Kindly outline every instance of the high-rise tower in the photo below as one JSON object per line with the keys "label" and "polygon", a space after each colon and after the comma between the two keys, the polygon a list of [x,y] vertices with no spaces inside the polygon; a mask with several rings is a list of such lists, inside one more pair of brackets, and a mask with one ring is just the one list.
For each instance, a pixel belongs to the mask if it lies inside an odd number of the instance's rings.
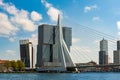
{"label": "high-rise tower", "polygon": [[116,49],[113,53],[113,56],[114,64],[120,64],[120,40],[118,40],[117,43],[117,51]]}
{"label": "high-rise tower", "polygon": [[20,42],[20,57],[21,59],[24,63],[26,68],[33,68],[33,56],[34,58],[33,53],[33,46],[31,42],[28,41],[30,40],[22,40],[18,41]]}
{"label": "high-rise tower", "polygon": [[72,37],[72,33],[71,35],[72,31],[71,28],[65,27],[63,27],[61,26],[60,15],[58,17],[58,24],[56,25],[50,25],[44,24],[39,26],[38,31],[38,39],[37,54],[37,62],[36,67],[40,69],[38,70],[53,70],[62,71],[66,71],[66,67],[69,66],[74,66],[74,65],[69,54],[70,50],[70,48],[72,41],[71,43],[72,39],[71,41]]}
{"label": "high-rise tower", "polygon": [[100,41],[100,45],[99,58],[99,64],[101,65],[108,64],[108,41],[104,39]]}

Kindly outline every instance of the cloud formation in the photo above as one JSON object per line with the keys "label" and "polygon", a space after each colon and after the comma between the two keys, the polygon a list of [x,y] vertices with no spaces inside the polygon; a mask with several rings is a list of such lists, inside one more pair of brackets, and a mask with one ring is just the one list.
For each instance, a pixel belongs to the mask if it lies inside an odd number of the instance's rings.
{"label": "cloud formation", "polygon": [[37,11],[32,11],[31,14],[31,19],[34,21],[38,21],[42,19],[42,15],[36,12]]}
{"label": "cloud formation", "polygon": [[16,34],[16,33],[19,29],[12,24],[10,20],[9,20],[7,15],[4,13],[0,13],[0,36],[14,35]]}
{"label": "cloud formation", "polygon": [[120,21],[117,21],[117,27],[120,31]]}
{"label": "cloud formation", "polygon": [[53,21],[57,21],[58,17],[58,14],[63,14],[61,13],[63,12],[58,9],[52,6],[53,5],[49,3],[45,0],[41,0],[41,3],[45,5],[44,6],[48,9],[47,13],[51,20]]}
{"label": "cloud formation", "polygon": [[78,38],[72,38],[72,43],[76,43],[80,41],[80,39]]}
{"label": "cloud formation", "polygon": [[38,35],[36,34],[32,34],[30,40],[35,46],[38,44]]}
{"label": "cloud formation", "polygon": [[[117,26],[118,30],[120,30],[120,25],[120,21],[117,21]],[[120,31],[118,33],[118,35],[120,35]]]}
{"label": "cloud formation", "polygon": [[4,10],[4,13],[0,13],[0,35],[4,36],[3,35],[11,36],[16,34],[19,29],[23,29],[23,30],[31,32],[35,31],[37,27],[35,26],[38,25],[34,22],[39,21],[42,19],[42,15],[39,13],[35,11],[29,12],[27,10],[15,8],[17,7],[13,4],[11,3],[5,3],[1,0],[0,1],[0,9]]}
{"label": "cloud formation", "polygon": [[84,11],[86,13],[94,9],[97,9],[98,8],[96,4],[95,5],[87,6],[85,6]]}

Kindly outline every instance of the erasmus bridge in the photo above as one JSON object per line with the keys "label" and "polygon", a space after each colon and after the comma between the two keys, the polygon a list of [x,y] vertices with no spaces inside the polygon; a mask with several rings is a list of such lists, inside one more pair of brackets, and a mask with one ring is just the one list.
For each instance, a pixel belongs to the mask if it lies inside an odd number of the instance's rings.
{"label": "erasmus bridge", "polygon": [[[97,58],[98,58],[99,45],[95,46],[93,45],[89,45],[92,43],[88,41],[98,40],[102,40],[100,39],[104,38],[108,40],[109,40],[110,45],[109,46],[110,51],[107,53],[111,53],[112,55],[113,51],[111,50],[115,50],[116,45],[115,38],[111,36],[98,31],[85,26],[79,24],[80,28],[79,29],[78,35],[79,35],[86,40],[88,40],[84,43],[84,44],[91,46],[91,49],[93,49],[91,53],[88,49],[80,47],[75,47],[70,49],[70,45],[72,44],[67,43],[66,39],[69,42],[70,39],[67,39],[66,37],[70,38],[69,37],[70,33],[69,32],[70,29],[65,27],[65,28],[62,27],[61,22],[60,15],[58,15],[58,21],[57,25],[48,25],[44,24],[40,26],[39,25],[38,34],[38,41],[37,61],[37,71],[69,71],[67,70],[77,71],[79,67],[80,68],[83,68],[94,67],[98,68],[103,67],[111,67],[111,68],[115,67],[119,67],[120,65],[118,64],[95,65],[91,65],[77,66],[76,65],[71,57],[72,56],[74,55],[76,60],[83,62],[86,61],[93,61]],[[42,39],[44,38],[44,40],[39,40],[39,39],[43,38]],[[72,53],[72,55],[70,51],[74,52]],[[96,43],[99,44],[99,42]],[[110,59],[109,57],[108,60]],[[85,36],[86,34],[87,36]],[[85,38],[87,37],[87,39]],[[39,31],[40,30],[42,31]],[[39,34],[40,33],[42,34]],[[69,35],[66,35],[67,34]],[[91,54],[91,57],[90,55]]]}

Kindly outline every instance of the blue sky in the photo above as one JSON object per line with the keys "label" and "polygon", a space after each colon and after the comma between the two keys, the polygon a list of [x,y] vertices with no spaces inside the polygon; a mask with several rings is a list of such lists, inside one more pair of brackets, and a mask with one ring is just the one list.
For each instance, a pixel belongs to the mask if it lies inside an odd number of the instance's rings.
{"label": "blue sky", "polygon": [[[36,48],[37,42],[37,31],[38,25],[45,23],[52,24],[56,24],[57,18],[57,14],[60,13],[62,14],[62,25],[72,27],[73,31],[73,36],[72,40],[73,42],[72,47],[81,48],[81,47],[86,49],[88,53],[90,52],[93,53],[92,51],[93,48],[91,48],[84,42],[81,41],[85,40],[77,34],[81,34],[79,30],[80,28],[80,24],[99,31],[104,33],[108,34],[117,38],[119,38],[120,32],[120,5],[119,7],[120,0],[61,0],[28,0],[30,1],[24,0],[0,0],[0,59],[8,59],[10,60],[17,59],[15,60],[20,59],[19,50],[19,40],[22,39],[30,39],[33,43]],[[94,52],[94,54],[86,54],[92,58],[91,60],[98,62],[98,53],[96,52]],[[96,51],[99,51],[99,39],[94,39],[94,41],[91,39],[93,42],[97,41],[97,43],[93,45],[97,46]],[[75,62],[82,61],[79,59],[80,60],[75,60],[75,58],[73,54],[70,56],[72,56]],[[110,53],[110,58],[111,58],[110,62],[112,62],[112,53]],[[79,57],[81,57],[82,58],[80,54]],[[90,38],[86,39],[87,40]]]}

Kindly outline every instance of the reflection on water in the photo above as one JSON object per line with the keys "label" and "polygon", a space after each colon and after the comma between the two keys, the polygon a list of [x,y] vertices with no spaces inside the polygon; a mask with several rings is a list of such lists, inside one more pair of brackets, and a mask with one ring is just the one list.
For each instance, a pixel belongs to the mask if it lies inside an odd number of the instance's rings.
{"label": "reflection on water", "polygon": [[72,73],[15,73],[5,74],[1,73],[0,76],[0,80],[120,80],[120,73],[74,73],[76,74]]}

